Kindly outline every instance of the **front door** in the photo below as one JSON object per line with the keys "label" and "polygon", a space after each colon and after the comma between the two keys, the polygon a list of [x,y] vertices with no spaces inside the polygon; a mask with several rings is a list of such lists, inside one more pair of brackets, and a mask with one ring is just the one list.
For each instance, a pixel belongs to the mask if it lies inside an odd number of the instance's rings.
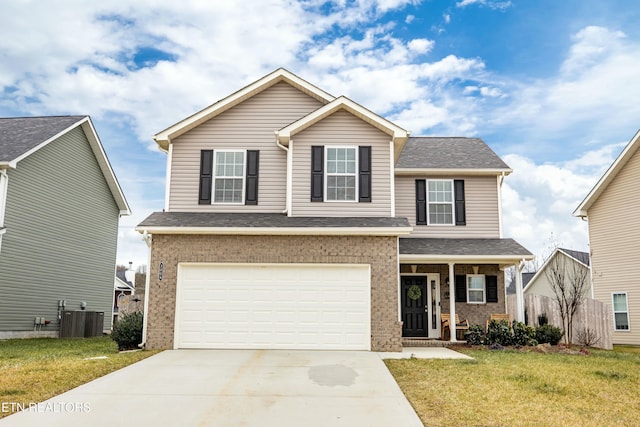
{"label": "front door", "polygon": [[427,288],[427,278],[415,276],[401,276],[401,301],[402,307],[401,312],[403,323],[403,337],[428,337],[428,331],[427,303],[428,299]]}

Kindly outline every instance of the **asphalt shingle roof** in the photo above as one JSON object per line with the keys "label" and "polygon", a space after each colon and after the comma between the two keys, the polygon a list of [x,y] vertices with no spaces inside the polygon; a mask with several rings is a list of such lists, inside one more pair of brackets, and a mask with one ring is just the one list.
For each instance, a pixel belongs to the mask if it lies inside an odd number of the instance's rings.
{"label": "asphalt shingle roof", "polygon": [[491,255],[502,256],[528,256],[532,255],[528,250],[512,239],[467,239],[445,238],[401,238],[399,244],[399,250],[400,254],[426,255],[443,255],[464,256]]}
{"label": "asphalt shingle roof", "polygon": [[242,228],[251,227],[297,227],[301,228],[320,227],[368,227],[411,227],[406,218],[380,217],[290,217],[276,213],[220,213],[198,212],[155,212],[141,222],[137,227],[216,227]]}
{"label": "asphalt shingle roof", "polygon": [[410,137],[407,141],[395,168],[424,169],[509,169],[508,165],[482,140],[478,138],[446,137]]}
{"label": "asphalt shingle roof", "polygon": [[50,117],[32,117],[0,118],[0,162],[9,162],[14,160],[65,129],[87,116],[52,116]]}
{"label": "asphalt shingle roof", "polygon": [[571,250],[569,249],[559,248],[559,249],[580,262],[588,266],[590,265],[590,260],[589,253],[580,251]]}

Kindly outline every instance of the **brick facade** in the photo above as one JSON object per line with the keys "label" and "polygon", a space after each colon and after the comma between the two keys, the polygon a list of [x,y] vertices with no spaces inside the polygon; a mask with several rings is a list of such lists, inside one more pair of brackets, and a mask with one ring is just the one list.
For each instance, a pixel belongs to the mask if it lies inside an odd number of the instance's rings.
{"label": "brick facade", "polygon": [[[472,304],[456,302],[456,312],[461,320],[467,319],[470,325],[480,325],[484,328],[487,320],[492,313],[507,313],[505,294],[504,275],[497,264],[479,264],[478,274],[497,276],[498,288],[498,303]],[[416,269],[416,273],[440,273],[441,313],[450,313],[450,298],[456,298],[453,295],[449,295],[450,289],[446,283],[449,273],[449,268],[448,264],[419,264]],[[454,267],[454,275],[460,275],[473,274],[473,269],[472,265],[462,264],[456,264]],[[403,264],[400,269],[401,273],[411,273],[411,265],[407,264]]]}
{"label": "brick facade", "polygon": [[[153,238],[151,257],[149,292],[149,311],[147,315],[147,349],[173,349],[178,264],[182,262],[225,263],[328,263],[369,264],[371,268],[371,348],[375,351],[401,351],[402,324],[398,320],[398,278],[397,237],[361,236],[250,236],[228,235],[169,235],[155,234]],[[159,280],[159,263],[163,264],[162,280]]]}

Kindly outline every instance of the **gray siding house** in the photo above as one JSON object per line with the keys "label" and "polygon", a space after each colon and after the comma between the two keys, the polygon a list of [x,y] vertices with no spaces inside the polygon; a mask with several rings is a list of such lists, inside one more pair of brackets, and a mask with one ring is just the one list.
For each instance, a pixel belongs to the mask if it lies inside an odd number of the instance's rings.
{"label": "gray siding house", "polygon": [[[61,303],[65,310],[80,310],[82,302],[86,303],[86,311],[105,311],[104,331],[110,329],[118,226],[120,216],[130,214],[130,209],[111,167],[89,116],[61,116],[54,117],[0,118],[0,293],[0,338],[58,335]],[[45,325],[35,325],[35,318],[43,318],[51,322]],[[73,272],[63,277],[59,276],[60,271]]]}

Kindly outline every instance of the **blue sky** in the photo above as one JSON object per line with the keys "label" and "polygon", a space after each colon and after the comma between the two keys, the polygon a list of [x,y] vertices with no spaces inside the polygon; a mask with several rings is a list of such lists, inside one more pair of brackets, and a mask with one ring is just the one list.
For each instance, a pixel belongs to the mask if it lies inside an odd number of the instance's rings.
{"label": "blue sky", "polygon": [[164,207],[165,155],[155,148],[152,135],[281,66],[335,95],[345,95],[411,131],[412,135],[471,136],[483,138],[515,170],[503,187],[503,235],[515,238],[537,255],[544,255],[552,243],[579,250],[588,250],[587,225],[570,214],[640,126],[640,5],[633,1],[479,0],[441,1],[396,0],[326,1],[246,0],[242,2],[119,0],[95,3],[81,0],[25,1],[4,4],[0,24],[0,116],[90,114],[134,213],[120,221],[118,263],[146,263],[146,247],[133,227],[150,213]]}

